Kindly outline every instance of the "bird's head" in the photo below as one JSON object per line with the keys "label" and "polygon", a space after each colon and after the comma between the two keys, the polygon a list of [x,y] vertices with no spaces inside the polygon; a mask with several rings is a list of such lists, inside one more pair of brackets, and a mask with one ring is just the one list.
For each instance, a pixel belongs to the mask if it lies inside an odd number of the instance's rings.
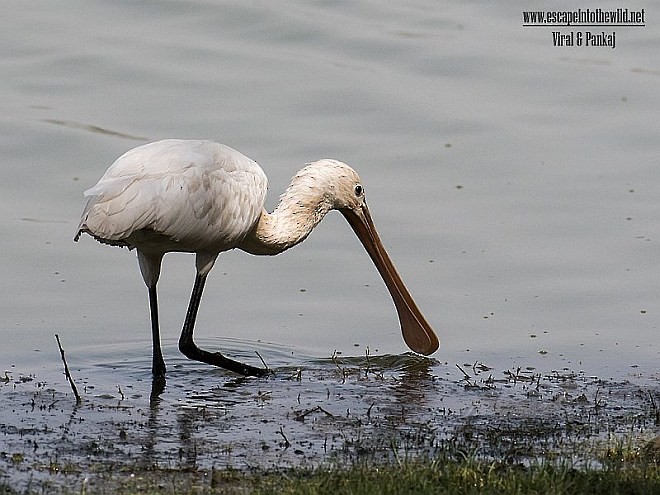
{"label": "bird's head", "polygon": [[308,187],[310,194],[316,194],[321,195],[320,202],[326,204],[328,209],[345,210],[359,210],[365,203],[364,190],[360,178],[355,170],[343,162],[332,159],[323,159],[309,164],[299,172],[294,179],[294,183],[305,183]]}

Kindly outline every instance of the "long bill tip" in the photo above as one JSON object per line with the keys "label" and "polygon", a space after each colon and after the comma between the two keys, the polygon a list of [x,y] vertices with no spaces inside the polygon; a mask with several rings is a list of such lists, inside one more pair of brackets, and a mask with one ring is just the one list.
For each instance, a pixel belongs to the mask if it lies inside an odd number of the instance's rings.
{"label": "long bill tip", "polygon": [[341,210],[358,237],[374,263],[390,293],[398,313],[403,337],[407,345],[412,351],[427,356],[437,351],[440,345],[439,339],[420,311],[395,268],[378,235],[365,202],[360,209]]}
{"label": "long bill tip", "polygon": [[[421,321],[410,313],[410,309],[407,308],[409,312],[407,316],[398,311],[401,324],[401,329],[404,340],[409,348],[416,353],[427,356],[431,355],[438,350],[440,346],[440,342],[436,334],[425,320]],[[405,321],[411,316],[416,321]]]}

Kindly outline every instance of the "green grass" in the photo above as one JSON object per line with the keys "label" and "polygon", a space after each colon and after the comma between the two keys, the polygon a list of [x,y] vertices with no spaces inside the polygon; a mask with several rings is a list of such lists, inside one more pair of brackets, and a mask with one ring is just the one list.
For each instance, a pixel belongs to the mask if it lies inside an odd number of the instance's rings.
{"label": "green grass", "polygon": [[[446,459],[408,461],[398,464],[376,465],[363,463],[347,467],[332,467],[302,468],[261,471],[216,470],[206,471],[155,468],[131,472],[116,472],[98,476],[89,484],[72,483],[70,490],[60,488],[54,493],[75,494],[105,494],[260,495],[280,494],[311,495],[340,495],[344,494],[367,495],[448,494],[533,494],[553,495],[574,494],[660,494],[660,465],[637,454],[614,449],[604,452],[602,462],[595,467],[575,468],[566,461],[555,463],[544,461],[528,466],[482,461],[472,458],[460,460]],[[8,487],[0,484],[0,495],[17,495]],[[49,492],[48,487],[40,486],[34,493]]]}
{"label": "green grass", "polygon": [[450,494],[611,494],[660,494],[660,472],[657,466],[641,465],[619,469],[606,468],[577,470],[565,465],[554,466],[549,464],[527,467],[485,463],[467,460],[462,462],[416,462],[405,464],[376,467],[370,466],[355,466],[345,469],[318,469],[311,471],[296,471],[247,477],[227,483],[215,482],[216,493],[228,493],[322,495],[356,494],[363,495]]}

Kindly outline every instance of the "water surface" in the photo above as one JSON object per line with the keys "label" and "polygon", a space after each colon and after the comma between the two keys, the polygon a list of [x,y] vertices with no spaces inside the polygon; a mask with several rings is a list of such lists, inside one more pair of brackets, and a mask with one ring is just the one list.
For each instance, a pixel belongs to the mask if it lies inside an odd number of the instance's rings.
{"label": "water surface", "polygon": [[[137,2],[3,2],[0,67],[0,147],[2,154],[0,189],[3,240],[0,367],[63,382],[54,334],[59,333],[71,360],[98,367],[97,382],[111,386],[113,367],[142,356],[134,378],[143,377],[150,350],[147,296],[132,252],[99,245],[88,238],[72,243],[83,201],[82,194],[119,154],[143,142],[169,137],[218,139],[260,162],[270,178],[269,209],[296,170],[305,163],[325,156],[345,160],[360,172],[380,234],[413,295],[442,340],[436,359],[445,364],[483,361],[500,370],[521,366],[546,371],[565,368],[603,377],[655,379],[660,348],[658,197],[660,193],[658,117],[660,110],[660,30],[650,14],[645,29],[618,29],[617,48],[553,48],[549,29],[523,29],[521,13],[528,3],[450,2],[441,6],[421,0],[394,6],[371,2]],[[330,215],[303,245],[272,259],[237,253],[222,254],[208,282],[196,330],[200,339],[253,360],[252,349],[268,354],[271,343],[286,351],[273,360],[296,367],[310,357],[327,358],[336,350],[346,355],[399,354],[405,351],[391,300],[372,265],[340,215]],[[178,362],[176,342],[193,280],[193,258],[177,253],[166,258],[160,285],[161,317],[167,362]],[[605,1],[602,8],[621,6]]]}

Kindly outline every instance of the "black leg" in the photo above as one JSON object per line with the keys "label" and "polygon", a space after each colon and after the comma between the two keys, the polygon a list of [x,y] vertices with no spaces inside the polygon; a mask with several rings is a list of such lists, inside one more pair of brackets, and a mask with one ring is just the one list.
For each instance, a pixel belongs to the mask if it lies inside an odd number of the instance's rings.
{"label": "black leg", "polygon": [[160,396],[163,392],[165,388],[166,382],[165,376],[158,377],[154,376],[152,380],[152,385],[150,397],[150,404],[152,408],[157,407],[160,402]]}
{"label": "black leg", "polygon": [[149,295],[152,331],[153,348],[152,359],[152,373],[155,380],[164,380],[165,376],[166,368],[163,357],[161,348],[159,330],[157,295],[156,284],[153,287],[149,287]]}
{"label": "black leg", "polygon": [[193,341],[193,330],[204,286],[206,280],[206,276],[197,275],[195,281],[187,313],[179,342],[179,348],[181,352],[189,358],[195,360],[227,369],[234,372],[247,376],[264,376],[268,374],[269,370],[255,367],[238,362],[224,356],[217,352],[213,353],[199,349]]}

